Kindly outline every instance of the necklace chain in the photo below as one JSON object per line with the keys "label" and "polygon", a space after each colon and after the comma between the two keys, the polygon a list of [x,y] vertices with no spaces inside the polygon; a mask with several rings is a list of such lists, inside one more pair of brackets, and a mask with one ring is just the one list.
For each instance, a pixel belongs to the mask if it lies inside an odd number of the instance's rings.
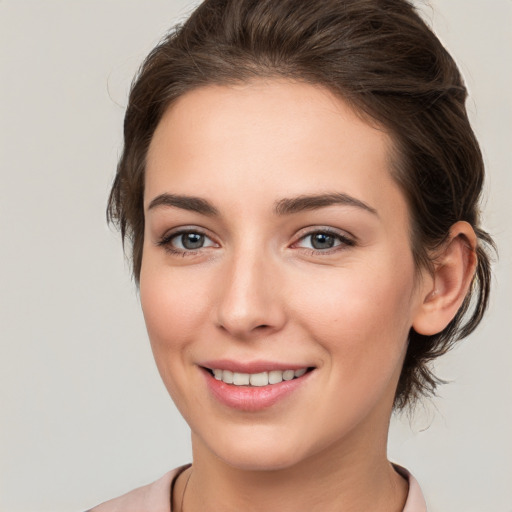
{"label": "necklace chain", "polygon": [[192,468],[190,468],[190,472],[186,481],[185,484],[182,494],[180,502],[179,512],[183,512],[183,506],[185,494],[186,491],[192,474]]}

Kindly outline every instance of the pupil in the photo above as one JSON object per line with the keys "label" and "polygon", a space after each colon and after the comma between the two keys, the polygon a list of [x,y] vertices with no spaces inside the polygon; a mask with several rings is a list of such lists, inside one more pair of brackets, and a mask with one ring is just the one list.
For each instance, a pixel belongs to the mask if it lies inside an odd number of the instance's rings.
{"label": "pupil", "polygon": [[312,246],[316,249],[323,249],[332,248],[334,245],[334,237],[331,236],[324,233],[318,233],[312,236]]}
{"label": "pupil", "polygon": [[182,242],[183,246],[187,249],[196,249],[202,247],[204,240],[204,235],[197,233],[190,233],[182,235]]}

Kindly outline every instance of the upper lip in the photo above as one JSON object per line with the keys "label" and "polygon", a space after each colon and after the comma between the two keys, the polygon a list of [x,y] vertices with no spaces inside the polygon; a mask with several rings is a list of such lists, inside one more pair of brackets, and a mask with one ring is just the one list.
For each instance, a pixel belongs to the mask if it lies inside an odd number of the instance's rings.
{"label": "upper lip", "polygon": [[309,364],[304,364],[284,363],[280,362],[259,360],[255,361],[236,361],[225,359],[215,360],[205,361],[197,364],[203,367],[211,370],[215,369],[226,370],[239,373],[246,373],[251,374],[269,371],[299,370],[299,369],[313,367]]}

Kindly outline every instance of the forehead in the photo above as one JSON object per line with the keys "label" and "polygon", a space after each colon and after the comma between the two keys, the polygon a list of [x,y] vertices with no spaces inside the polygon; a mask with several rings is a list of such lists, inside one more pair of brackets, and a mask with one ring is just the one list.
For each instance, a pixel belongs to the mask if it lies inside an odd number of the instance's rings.
{"label": "forehead", "polygon": [[388,192],[401,195],[390,173],[391,138],[386,131],[365,121],[342,99],[321,86],[280,80],[256,81],[235,86],[212,85],[196,89],[180,97],[165,113],[154,134],[147,156],[145,206],[157,193],[168,192],[190,194],[220,195],[220,187],[232,193],[227,195],[236,203],[239,196],[241,202],[259,193],[273,202],[285,196],[336,191],[353,195],[370,204],[380,204]]}

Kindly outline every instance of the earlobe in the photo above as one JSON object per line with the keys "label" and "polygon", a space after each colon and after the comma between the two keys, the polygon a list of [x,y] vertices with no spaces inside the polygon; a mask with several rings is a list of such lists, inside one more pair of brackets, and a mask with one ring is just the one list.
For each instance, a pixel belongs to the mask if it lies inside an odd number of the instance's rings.
{"label": "earlobe", "polygon": [[431,282],[431,288],[426,291],[423,301],[416,314],[412,326],[417,333],[425,335],[435,335],[444,329],[454,317],[464,301],[472,282],[476,267],[477,260],[476,251],[476,236],[471,224],[460,220],[452,226],[448,239],[434,259],[434,271]]}

